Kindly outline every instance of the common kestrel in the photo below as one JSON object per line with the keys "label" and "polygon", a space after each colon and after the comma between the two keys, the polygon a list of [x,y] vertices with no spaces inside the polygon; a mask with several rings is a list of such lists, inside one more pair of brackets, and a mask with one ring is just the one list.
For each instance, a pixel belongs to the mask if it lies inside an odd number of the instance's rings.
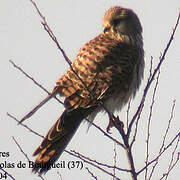
{"label": "common kestrel", "polygon": [[[136,14],[132,10],[117,6],[109,9],[105,14],[103,20],[104,31],[98,36],[91,40],[80,49],[70,69],[58,80],[55,87],[52,92],[52,96],[58,95],[65,97],[64,106],[65,104],[65,110],[55,124],[51,128],[41,144],[36,150],[33,155],[38,155],[33,171],[43,173],[50,169],[50,167],[60,156],[73,136],[83,119],[87,118],[92,122],[97,113],[105,108],[112,113],[116,110],[120,110],[124,104],[126,104],[129,98],[135,95],[140,85],[143,76],[144,66],[144,57],[142,33],[142,29],[141,24]],[[51,98],[47,98],[43,103]]]}

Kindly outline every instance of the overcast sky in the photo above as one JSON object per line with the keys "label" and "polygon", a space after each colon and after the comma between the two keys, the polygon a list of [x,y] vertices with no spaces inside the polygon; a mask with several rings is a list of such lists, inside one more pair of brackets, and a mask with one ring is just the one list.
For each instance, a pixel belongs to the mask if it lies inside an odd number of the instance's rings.
{"label": "overcast sky", "polygon": [[[44,98],[48,95],[38,87],[30,80],[15,69],[8,61],[12,60],[47,89],[51,92],[57,79],[67,70],[68,66],[61,54],[46,32],[41,24],[41,20],[29,0],[2,0],[0,8],[0,55],[1,59],[0,72],[1,87],[0,100],[0,118],[1,122],[0,131],[1,140],[0,145],[0,152],[9,152],[9,157],[4,157],[0,156],[0,163],[13,163],[17,164],[20,161],[27,163],[27,161],[13,141],[12,136],[16,138],[25,152],[31,160],[35,160],[32,156],[33,151],[38,147],[42,139],[28,131],[6,115],[7,111],[19,119],[20,119]],[[177,18],[179,10],[179,0],[153,0],[149,1],[145,0],[105,0],[94,1],[80,0],[38,0],[37,4],[42,11],[59,42],[72,62],[81,46],[102,32],[102,18],[107,9],[116,5],[133,9],[137,14],[141,21],[143,28],[145,59],[146,64],[144,81],[136,97],[133,101],[130,116],[131,118],[136,110],[144,89],[148,74],[151,56],[153,56],[153,61],[154,67],[158,62],[161,54],[166,46],[171,34]],[[180,106],[180,87],[179,83],[180,75],[180,27],[177,32],[164,62],[162,66],[159,85],[154,105],[151,132],[150,157],[151,160],[157,154],[170,116],[173,100],[176,99],[176,103],[174,117],[167,140],[167,144],[177,134],[180,128],[180,111],[178,110]],[[113,143],[106,137],[96,129],[92,127],[87,134],[87,124],[83,122],[79,129],[66,149],[68,150],[72,149],[92,158],[105,163],[112,164],[113,160]],[[55,122],[63,111],[63,107],[54,100],[52,100],[46,104],[31,118],[25,122],[29,127],[45,136],[49,129]],[[149,114],[149,105],[152,101],[149,95],[139,125],[139,132],[135,146],[133,150],[137,169],[141,169],[144,165],[147,118]],[[63,180],[80,179],[92,180],[93,179],[85,169],[81,170],[70,170],[66,169],[53,169],[44,176],[44,179],[54,180],[60,178],[57,172],[61,173]],[[13,175],[15,179],[19,180],[30,179],[41,179],[35,175],[31,174],[31,169],[6,168],[6,170]],[[167,169],[169,160],[170,152],[169,150],[166,155],[161,159],[161,163],[158,167],[153,178],[155,180],[159,179]],[[124,168],[128,167],[124,152],[118,146],[118,166]],[[101,113],[96,117],[95,122],[103,128],[106,128],[108,121],[107,115]],[[100,171],[88,166],[97,177],[101,180],[108,180],[112,178],[106,174],[100,172]],[[58,162],[65,161],[78,160],[64,152]],[[180,172],[177,166],[168,178],[174,180],[180,177]],[[130,176],[126,173],[122,173],[118,176],[123,180],[129,180]],[[126,106],[120,114],[121,119],[125,119],[126,111]],[[116,130],[112,130],[112,136],[118,139],[119,137]],[[143,179],[144,175],[139,178]]]}

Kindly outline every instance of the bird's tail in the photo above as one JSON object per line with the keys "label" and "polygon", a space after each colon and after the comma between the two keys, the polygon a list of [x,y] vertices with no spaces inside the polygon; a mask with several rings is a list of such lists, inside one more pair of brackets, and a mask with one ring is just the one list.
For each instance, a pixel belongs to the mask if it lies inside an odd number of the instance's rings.
{"label": "bird's tail", "polygon": [[46,173],[60,156],[66,147],[76,131],[82,121],[95,107],[90,107],[92,108],[85,109],[79,108],[68,113],[66,109],[61,116],[49,131],[47,135],[41,144],[33,154],[34,156],[38,155],[38,156],[34,164],[32,171],[36,173],[37,172],[41,173],[39,174]]}

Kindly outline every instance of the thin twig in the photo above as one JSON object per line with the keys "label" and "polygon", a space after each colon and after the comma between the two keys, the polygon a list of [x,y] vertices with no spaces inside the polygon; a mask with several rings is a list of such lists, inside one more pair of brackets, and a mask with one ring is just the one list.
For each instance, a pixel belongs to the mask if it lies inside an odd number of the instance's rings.
{"label": "thin twig", "polygon": [[[111,136],[107,133],[101,128],[94,123],[92,122],[90,122],[91,124],[92,125],[100,131],[106,136],[119,145],[124,148],[125,148],[124,144],[121,143],[117,140]],[[90,121],[86,118],[86,119],[88,122]]]}
{"label": "thin twig", "polygon": [[[141,114],[144,104],[143,104],[142,108],[141,108],[137,117],[137,120],[136,121],[134,134],[132,142],[130,144],[131,149],[136,139],[136,137],[138,130],[138,126],[139,120],[141,116]],[[128,138],[129,140],[129,137]]]}
{"label": "thin twig", "polygon": [[[11,60],[8,61],[17,69],[21,72],[28,78],[33,81],[33,83],[39,87],[49,95],[51,95],[51,93],[39,83],[32,77],[27,73],[20,67],[17,65]],[[57,97],[54,96],[54,97],[60,104],[64,104],[64,103],[60,101]]]}
{"label": "thin twig", "polygon": [[58,172],[57,171],[58,176],[59,174],[60,180],[63,180],[62,175]]}
{"label": "thin twig", "polygon": [[171,145],[172,147],[172,145],[177,138],[179,138],[180,134],[180,132],[178,132],[178,134],[172,139],[168,145],[164,147],[160,154],[156,155],[158,156],[152,160],[148,162],[148,164],[137,172],[137,176],[138,175],[142,172],[149,166],[156,161],[157,161],[157,158],[158,160],[160,156],[161,157],[164,153],[165,151],[166,153],[167,148],[168,150]]}
{"label": "thin twig", "polygon": [[126,114],[127,124],[126,122],[127,127],[127,131],[128,131],[129,121],[129,116],[130,112],[131,102],[132,99],[130,99],[128,103]]}
{"label": "thin twig", "polygon": [[[0,166],[0,170],[4,172],[6,176],[7,174],[12,180],[16,180],[12,175],[2,168]],[[4,179],[6,179],[5,177]]]}
{"label": "thin twig", "polygon": [[113,123],[114,127],[116,127],[116,128],[120,134],[123,140],[123,141],[125,148],[125,149],[127,156],[130,168],[131,175],[133,180],[137,180],[137,174],[135,168],[134,159],[132,153],[132,149],[130,145],[129,144],[129,138],[126,133],[125,134],[124,128],[121,121],[120,122],[119,117],[115,117],[114,114],[110,113],[108,109],[102,104],[101,104],[102,106],[108,114],[112,123]]}
{"label": "thin twig", "polygon": [[[165,142],[169,131],[170,127],[174,114],[175,104],[176,100],[174,100],[173,103],[171,112],[170,119],[169,119],[167,127],[164,135],[163,138],[162,144],[159,151],[159,155],[161,153],[165,145]],[[152,168],[150,175],[149,174],[149,179],[151,179],[154,171],[158,163],[159,157],[156,161],[156,162]]]}
{"label": "thin twig", "polygon": [[151,56],[150,64],[149,73],[149,81],[152,76],[152,72],[153,62],[153,56]]}
{"label": "thin twig", "polygon": [[85,168],[88,172],[93,178],[93,179],[98,180],[97,176],[96,176],[90,171],[88,167]]}
{"label": "thin twig", "polygon": [[[115,167],[117,163],[117,155],[116,148],[116,144],[117,143],[113,142],[113,147],[114,145],[113,149],[114,153],[113,159],[114,163],[113,161],[114,167]],[[113,168],[113,174],[116,175],[116,170],[117,169]],[[115,180],[114,177],[113,180]]]}
{"label": "thin twig", "polygon": [[40,10],[37,6],[37,4],[32,0],[30,0],[31,2],[34,6],[38,13],[42,19],[42,24],[44,27],[44,28],[49,35],[50,37],[55,43],[58,48],[61,52],[64,58],[70,67],[73,72],[81,82],[84,86],[86,90],[90,93],[91,96],[92,94],[92,93],[88,88],[87,86],[80,77],[77,72],[73,69],[72,64],[72,63],[68,57],[65,52],[60,45],[56,37],[51,29],[48,24],[46,20],[45,15],[44,17]]}
{"label": "thin twig", "polygon": [[47,90],[39,83],[32,77],[28,74],[20,67],[15,64],[12,60],[9,60],[10,63],[17,69],[21,72],[28,78],[33,81],[35,85],[36,85],[46,92],[48,95],[48,97],[47,97],[42,101],[27,114],[19,121],[19,125],[20,124],[25,120],[28,118],[29,118],[43,105],[49,100],[53,97],[54,98],[59,102],[59,103],[64,105],[64,103],[59,100],[55,95],[55,92],[50,93],[48,90]]}
{"label": "thin twig", "polygon": [[124,129],[122,129],[121,134],[123,141],[126,147],[126,152],[130,167],[131,171],[131,176],[133,180],[137,180],[137,173],[135,169],[134,159],[133,157],[132,150],[132,146],[129,145],[129,139],[127,135],[126,133],[125,135]]}
{"label": "thin twig", "polygon": [[166,180],[169,174],[174,168],[176,166],[180,159],[180,151],[177,156],[177,158],[173,165],[171,166],[167,173],[163,174],[163,176],[159,179],[162,180],[165,176],[166,178]]}
{"label": "thin twig", "polygon": [[[153,91],[152,100],[150,107],[150,111],[148,119],[147,132],[146,147],[146,161],[145,159],[146,166],[149,160],[149,148],[150,132],[151,122],[153,111],[153,109],[155,101],[155,97],[159,81],[160,74],[160,70],[159,69],[158,74],[156,79],[156,83]],[[148,167],[145,171],[145,179],[147,179]]]}
{"label": "thin twig", "polygon": [[28,161],[29,163],[30,160],[26,153],[25,153],[19,144],[14,137],[13,135],[12,138],[15,143],[18,147],[21,152],[26,158]]}
{"label": "thin twig", "polygon": [[179,160],[180,152],[176,153],[178,154],[177,157],[176,161],[173,163],[175,154],[179,144],[180,140],[180,135],[177,141],[176,146],[175,146],[173,151],[171,155],[171,159],[169,165],[167,173],[165,175],[166,178],[164,179],[167,180],[168,177],[170,172],[175,166],[178,162]]}
{"label": "thin twig", "polygon": [[40,17],[41,17],[43,26],[45,27],[45,29],[48,33],[52,39],[56,44],[58,48],[61,52],[68,64],[70,65],[71,63],[70,59],[68,58],[64,50],[63,50],[58,42],[56,37],[49,26],[44,15],[42,14],[36,3],[32,0],[30,0],[33,5],[35,8]]}
{"label": "thin twig", "polygon": [[97,164],[98,165],[106,167],[112,169],[116,169],[120,171],[129,172],[131,172],[131,170],[120,168],[116,166],[113,166],[96,161],[98,160],[92,159],[81,154],[80,153],[73,150],[70,151],[75,154],[79,157],[81,157],[81,158],[86,160]]}
{"label": "thin twig", "polygon": [[[30,160],[26,153],[24,152],[20,145],[14,137],[12,137],[13,140],[23,155],[24,155],[28,162],[30,162]],[[39,173],[38,176],[39,177],[43,180],[45,180]]]}
{"label": "thin twig", "polygon": [[[20,124],[31,132],[37,135],[42,138],[43,138],[45,137],[41,135],[27,126],[28,125],[24,125],[23,123]],[[7,114],[8,116],[13,119],[17,122],[18,122],[18,125],[20,121],[12,115],[8,113]]]}
{"label": "thin twig", "polygon": [[66,151],[67,153],[76,157],[80,159],[84,162],[93,166],[105,173],[111,176],[116,178],[116,180],[121,180],[119,178],[115,176],[110,172],[109,172],[102,168],[98,165],[97,165],[92,162],[87,160],[76,154],[72,153],[73,151],[72,152]]}

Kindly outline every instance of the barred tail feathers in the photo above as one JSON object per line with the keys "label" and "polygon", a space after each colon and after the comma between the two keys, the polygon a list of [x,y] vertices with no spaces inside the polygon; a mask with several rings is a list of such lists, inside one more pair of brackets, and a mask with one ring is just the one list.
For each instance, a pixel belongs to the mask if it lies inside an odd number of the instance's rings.
{"label": "barred tail feathers", "polygon": [[96,109],[96,107],[91,107],[86,109],[82,108],[79,108],[74,110],[68,113],[66,109],[61,116],[49,131],[47,135],[41,144],[36,150],[33,154],[33,156],[39,155],[38,156],[34,164],[32,171],[36,173],[37,171],[41,174],[45,173],[50,169],[52,164],[59,158],[71,139],[78,128],[83,119],[89,115],[92,111]]}

